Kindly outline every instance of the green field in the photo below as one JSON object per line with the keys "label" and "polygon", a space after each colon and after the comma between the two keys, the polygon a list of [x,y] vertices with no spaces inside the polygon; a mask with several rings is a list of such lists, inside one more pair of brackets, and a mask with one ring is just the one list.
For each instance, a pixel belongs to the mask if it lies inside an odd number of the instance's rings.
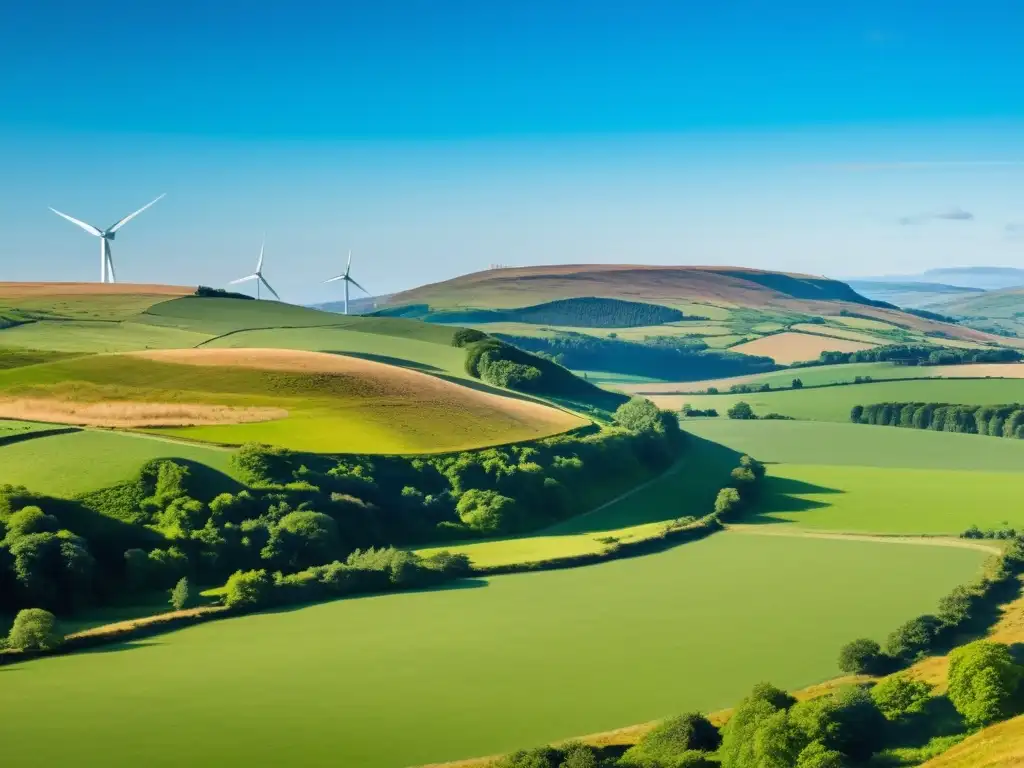
{"label": "green field", "polygon": [[211,338],[211,335],[174,328],[149,325],[135,322],[67,321],[41,321],[0,330],[0,343],[8,346],[69,352],[89,353],[117,352],[148,349],[194,347]]}
{"label": "green field", "polygon": [[858,385],[729,395],[649,395],[651,399],[664,408],[678,409],[685,403],[696,409],[716,408],[723,416],[732,405],[740,401],[748,402],[758,415],[777,413],[795,418],[839,422],[848,421],[852,406],[883,402],[937,402],[985,405],[1019,402],[1024,401],[1024,379],[993,379],[979,380],[943,379],[939,380],[915,380],[871,383]]}
{"label": "green field", "polygon": [[133,477],[146,461],[163,458],[179,458],[203,464],[226,474],[231,474],[229,463],[230,452],[212,447],[192,445],[141,435],[107,431],[86,430],[73,433],[43,437],[0,446],[0,484],[24,485],[31,490],[49,495],[68,497],[110,486]]}
{"label": "green field", "polygon": [[469,449],[549,436],[583,425],[584,421],[565,412],[513,396],[503,397],[484,386],[469,388],[411,371],[377,364],[368,372],[329,376],[312,371],[260,370],[229,365],[184,365],[122,355],[96,355],[0,372],[0,392],[16,397],[43,398],[81,402],[160,403],[285,409],[286,417],[262,422],[157,428],[150,430],[158,434],[229,445],[260,441],[302,451],[330,453],[430,453]]}
{"label": "green field", "polygon": [[743,522],[792,524],[803,528],[853,532],[959,534],[973,524],[983,528],[1024,525],[1024,509],[1013,502],[1024,485],[1024,442],[977,436],[870,426],[800,422],[708,422],[686,424],[708,439],[718,440],[737,451],[748,452],[769,464],[768,480],[757,513]]}
{"label": "green field", "polygon": [[26,435],[42,431],[50,430],[54,428],[54,424],[6,419],[0,419],[0,441],[14,437]]}
{"label": "green field", "polygon": [[[855,635],[880,638],[908,617],[932,609],[941,596],[976,573],[985,555],[971,550],[724,533],[656,555],[583,568],[465,582],[461,588],[356,599],[202,625],[150,640],[28,663],[1,671],[5,695],[0,700],[0,717],[5,725],[5,757],[14,764],[101,766],[223,766],[229,748],[231,763],[251,766],[292,765],[390,768],[498,752],[696,709],[712,710],[734,703],[759,679],[794,688],[834,675],[836,648]],[[53,723],[60,723],[62,738],[52,739]]]}
{"label": "green field", "polygon": [[443,374],[466,378],[465,365],[466,350],[451,346],[449,342],[442,344],[418,339],[348,330],[340,327],[327,328],[278,329],[243,331],[215,339],[203,346],[221,348],[280,348],[341,353],[438,374]]}

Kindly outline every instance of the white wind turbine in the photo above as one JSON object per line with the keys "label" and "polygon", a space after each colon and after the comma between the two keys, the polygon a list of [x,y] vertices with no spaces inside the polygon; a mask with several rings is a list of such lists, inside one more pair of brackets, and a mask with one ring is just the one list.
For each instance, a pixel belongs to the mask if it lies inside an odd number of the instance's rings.
{"label": "white wind turbine", "polygon": [[352,253],[350,249],[348,255],[348,259],[345,272],[342,274],[331,278],[325,281],[325,283],[331,283],[339,280],[343,280],[345,284],[344,307],[344,314],[349,314],[349,284],[353,284],[369,296],[369,292],[350,276],[351,262]]}
{"label": "white wind turbine", "polygon": [[101,283],[116,283],[116,278],[110,244],[115,238],[116,233],[129,221],[153,205],[165,196],[166,193],[161,195],[146,205],[120,220],[105,230],[101,230],[94,226],[74,218],[51,207],[50,210],[65,219],[77,225],[90,234],[99,237],[101,242]]}
{"label": "white wind turbine", "polygon": [[253,280],[257,280],[256,287],[257,299],[260,299],[260,284],[262,283],[275,298],[280,301],[280,297],[263,276],[262,270],[264,259],[265,238],[261,245],[261,249],[256,269],[254,273],[247,276],[230,282],[229,285],[233,284],[237,284]]}

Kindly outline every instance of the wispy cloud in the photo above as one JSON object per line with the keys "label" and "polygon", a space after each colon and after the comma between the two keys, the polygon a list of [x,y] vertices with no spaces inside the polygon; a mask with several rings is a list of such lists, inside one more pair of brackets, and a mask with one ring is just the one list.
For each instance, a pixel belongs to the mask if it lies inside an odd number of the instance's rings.
{"label": "wispy cloud", "polygon": [[921,224],[933,220],[969,221],[975,219],[974,215],[970,212],[958,207],[902,217],[898,220],[901,225],[910,225]]}
{"label": "wispy cloud", "polygon": [[995,168],[1016,167],[1024,167],[1024,160],[977,160],[955,161],[899,161],[838,163],[828,164],[824,167],[832,169],[855,171],[888,170],[907,170]]}

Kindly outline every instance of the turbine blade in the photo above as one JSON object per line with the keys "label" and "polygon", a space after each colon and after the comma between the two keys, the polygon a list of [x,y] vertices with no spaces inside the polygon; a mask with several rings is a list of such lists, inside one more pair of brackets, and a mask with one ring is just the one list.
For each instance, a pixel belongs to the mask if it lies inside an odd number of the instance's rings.
{"label": "turbine blade", "polygon": [[242,283],[261,278],[258,274],[253,274],[239,279],[233,280],[228,283],[229,285]]}
{"label": "turbine blade", "polygon": [[349,283],[350,282],[361,290],[369,296],[370,294],[367,290],[356,281],[352,278],[348,278]]}
{"label": "turbine blade", "polygon": [[328,283],[334,282],[336,281],[345,279],[347,276],[346,274],[342,274],[331,278],[323,282]]}
{"label": "turbine blade", "polygon": [[261,272],[264,260],[265,236],[264,237],[261,246],[260,253],[256,270],[256,274],[259,274]]}
{"label": "turbine blade", "polygon": [[97,228],[92,225],[86,223],[50,207],[49,209],[63,218],[75,224],[91,234],[95,236],[99,236],[103,233]]}
{"label": "turbine blade", "polygon": [[258,277],[263,284],[270,292],[276,299],[280,301],[280,297],[263,276]]}
{"label": "turbine blade", "polygon": [[108,274],[110,279],[110,283],[115,283],[117,282],[115,269],[113,261],[111,248],[109,242],[105,240],[107,244],[106,250],[107,266]]}
{"label": "turbine blade", "polygon": [[155,199],[141,208],[118,221],[107,230],[108,233],[115,233],[129,221],[153,205],[165,196],[165,193],[159,196]]}
{"label": "turbine blade", "polygon": [[348,274],[350,270],[352,257],[352,252],[350,248],[348,252],[348,257],[345,274],[347,275]]}

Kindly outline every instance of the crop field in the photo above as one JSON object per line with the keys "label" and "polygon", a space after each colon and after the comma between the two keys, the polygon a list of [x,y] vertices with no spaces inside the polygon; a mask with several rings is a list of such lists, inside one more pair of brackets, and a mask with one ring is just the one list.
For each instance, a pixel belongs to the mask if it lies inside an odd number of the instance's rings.
{"label": "crop field", "polygon": [[862,342],[873,345],[892,343],[893,339],[888,339],[861,331],[839,328],[827,324],[805,323],[798,323],[791,326],[791,330],[836,338]]}
{"label": "crop field", "polygon": [[149,349],[194,347],[213,337],[207,334],[130,322],[84,321],[40,321],[16,326],[0,330],[0,343],[7,346],[49,350],[72,353],[108,353]]}
{"label": "crop field", "polygon": [[[183,412],[181,425],[160,427],[159,434],[232,445],[255,441],[311,452],[410,453],[458,450],[553,435],[585,424],[579,417],[531,400],[460,385],[415,371],[352,357],[286,350],[200,349],[156,351],[114,356],[93,356],[0,372],[0,392],[7,396],[7,406],[31,405],[33,418],[58,422],[66,415],[68,402],[122,404],[121,413],[112,408],[110,426],[120,426],[136,404],[162,405],[167,413],[213,406],[238,409],[275,409],[283,418],[264,421],[224,418],[245,423],[210,424],[205,418],[196,427]],[[55,401],[51,418],[41,414],[40,401]],[[93,420],[78,423],[102,424]]]}
{"label": "crop field", "polygon": [[731,351],[744,354],[770,357],[778,363],[784,364],[817,359],[822,351],[832,351],[851,352],[870,348],[876,345],[860,342],[786,331],[731,347]]}
{"label": "crop field", "polygon": [[799,378],[805,387],[839,384],[853,384],[856,378],[869,377],[876,380],[941,378],[1024,378],[1024,363],[1002,363],[929,366],[909,366],[886,362],[876,363],[853,363],[807,367],[718,379],[678,382],[652,380],[629,381],[623,380],[619,387],[624,392],[641,395],[684,393],[697,393],[713,387],[727,393],[730,386],[743,384],[755,387],[767,384],[773,389],[790,388],[793,379]]}
{"label": "crop field", "polygon": [[651,399],[663,408],[678,409],[685,403],[696,409],[715,408],[723,416],[732,405],[740,401],[748,402],[757,414],[777,413],[799,419],[847,422],[853,405],[883,402],[941,402],[955,404],[1000,404],[1024,401],[1024,381],[1017,379],[922,379],[915,380],[876,382],[847,386],[739,394],[699,395],[650,395]]}
{"label": "crop field", "polygon": [[769,464],[768,481],[757,513],[744,521],[754,523],[786,523],[808,529],[882,533],[959,534],[973,524],[986,529],[1003,525],[1024,526],[1024,511],[1014,501],[1024,483],[1024,442],[966,435],[858,425],[788,422],[732,422],[686,423],[699,434],[741,452],[749,452]]}
{"label": "crop field", "polygon": [[[941,596],[978,572],[984,553],[962,549],[725,533],[659,554],[577,569],[467,581],[451,589],[347,600],[203,625],[119,647],[32,662],[5,671],[0,715],[6,726],[5,755],[16,764],[107,766],[221,765],[228,744],[233,762],[256,766],[291,764],[388,768],[493,753],[695,709],[712,710],[734,703],[759,679],[794,688],[835,674],[835,650],[852,636],[881,637],[908,617],[932,609]],[[54,722],[62,723],[62,739],[50,738]]]}
{"label": "crop field", "polygon": [[448,341],[443,344],[417,339],[348,330],[343,327],[293,329],[289,328],[243,331],[218,338],[202,346],[209,348],[280,348],[340,353],[415,369],[429,373],[450,375],[462,378],[468,377],[464,369],[465,350],[451,346]]}
{"label": "crop field", "polygon": [[69,497],[107,487],[129,479],[149,460],[164,458],[179,458],[206,465],[222,473],[230,475],[229,451],[212,447],[188,444],[141,435],[119,432],[84,430],[71,433],[37,438],[0,446],[0,484],[24,485],[31,490],[53,496]]}

